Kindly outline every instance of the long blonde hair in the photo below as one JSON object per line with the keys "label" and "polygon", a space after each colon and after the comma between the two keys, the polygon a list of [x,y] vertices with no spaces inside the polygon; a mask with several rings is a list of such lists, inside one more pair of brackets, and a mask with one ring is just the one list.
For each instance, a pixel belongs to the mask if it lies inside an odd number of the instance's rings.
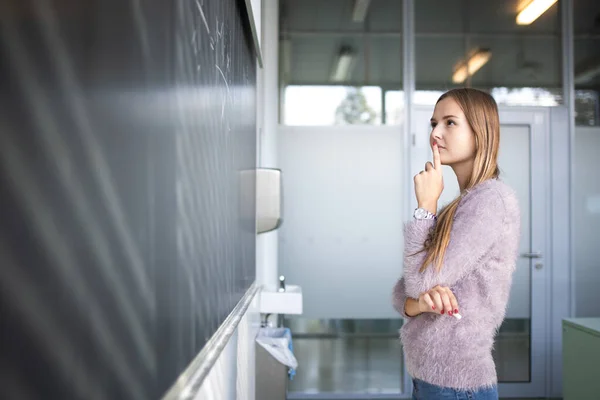
{"label": "long blonde hair", "polygon": [[491,178],[498,178],[500,173],[497,163],[500,137],[500,124],[497,104],[491,95],[479,90],[468,88],[452,89],[444,94],[438,99],[436,104],[446,98],[453,98],[461,108],[475,136],[476,151],[473,170],[470,178],[462,193],[440,212],[437,223],[424,245],[424,250],[427,254],[420,269],[422,273],[430,264],[434,264],[438,272],[441,270],[445,253],[450,241],[450,235],[456,211],[461,200],[467,190]]}

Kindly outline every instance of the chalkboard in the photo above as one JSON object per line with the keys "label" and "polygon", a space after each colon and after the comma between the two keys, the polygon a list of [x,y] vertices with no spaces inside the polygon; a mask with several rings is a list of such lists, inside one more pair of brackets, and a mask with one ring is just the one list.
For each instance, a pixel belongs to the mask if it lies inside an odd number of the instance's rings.
{"label": "chalkboard", "polygon": [[255,220],[241,214],[243,209],[254,209],[254,193],[240,190],[240,175],[256,166],[256,60],[244,0],[51,1],[15,0],[0,3],[0,286],[2,339],[0,399],[159,399],[219,327],[255,279]]}

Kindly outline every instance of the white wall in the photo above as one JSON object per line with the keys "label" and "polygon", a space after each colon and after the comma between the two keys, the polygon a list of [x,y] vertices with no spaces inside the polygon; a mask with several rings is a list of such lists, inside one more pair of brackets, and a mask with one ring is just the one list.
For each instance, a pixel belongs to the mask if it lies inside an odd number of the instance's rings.
{"label": "white wall", "polygon": [[600,317],[600,173],[600,128],[576,127],[574,140],[575,144],[573,164],[574,172],[574,207],[573,223],[574,235],[573,248],[575,259],[575,309],[577,317]]}
{"label": "white wall", "polygon": [[253,301],[230,340],[201,386],[199,392],[195,395],[195,400],[255,400],[255,338],[260,325],[260,316],[258,312],[259,293]]}
{"label": "white wall", "polygon": [[[258,141],[258,167],[269,168],[278,168],[277,138],[279,97],[278,80],[278,39],[279,17],[278,0],[262,0],[262,48],[264,68],[258,71],[258,97],[257,110],[258,116],[257,120],[259,136]],[[257,266],[256,275],[257,283],[275,286],[278,278],[278,245],[279,229],[258,235],[257,234],[256,247]],[[285,199],[285,172],[281,175],[284,183],[283,191]]]}

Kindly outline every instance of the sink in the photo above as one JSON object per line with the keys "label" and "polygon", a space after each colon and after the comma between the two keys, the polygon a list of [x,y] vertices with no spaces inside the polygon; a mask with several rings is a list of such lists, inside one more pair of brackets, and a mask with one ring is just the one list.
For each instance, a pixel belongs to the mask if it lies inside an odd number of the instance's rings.
{"label": "sink", "polygon": [[264,286],[260,296],[260,312],[264,314],[268,313],[273,314],[292,314],[297,315],[302,314],[303,310],[302,293],[301,287],[296,285],[286,285],[286,292],[278,292],[276,286]]}

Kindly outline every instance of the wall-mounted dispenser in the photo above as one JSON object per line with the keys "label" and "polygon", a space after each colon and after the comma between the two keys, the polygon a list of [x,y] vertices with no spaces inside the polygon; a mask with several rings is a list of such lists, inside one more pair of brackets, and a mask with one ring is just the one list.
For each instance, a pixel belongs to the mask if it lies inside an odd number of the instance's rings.
{"label": "wall-mounted dispenser", "polygon": [[282,179],[281,170],[277,169],[263,168],[256,169],[256,205],[257,233],[264,233],[278,228],[282,222]]}

